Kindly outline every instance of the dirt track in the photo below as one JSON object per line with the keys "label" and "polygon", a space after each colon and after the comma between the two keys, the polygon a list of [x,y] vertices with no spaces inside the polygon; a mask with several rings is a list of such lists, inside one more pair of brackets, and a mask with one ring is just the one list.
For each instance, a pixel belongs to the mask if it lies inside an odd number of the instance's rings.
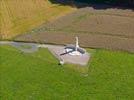
{"label": "dirt track", "polygon": [[77,36],[79,37],[80,41],[80,45],[84,47],[101,48],[111,49],[118,50],[122,50],[132,52],[134,52],[134,12],[130,10],[111,9],[105,10],[94,10],[90,8],[83,8],[69,15],[63,17],[55,21],[44,25],[37,29],[36,30],[36,31],[31,33],[31,34],[22,35],[15,38],[15,40],[20,41],[40,42],[47,43],[62,44],[66,44],[74,42],[74,37]]}

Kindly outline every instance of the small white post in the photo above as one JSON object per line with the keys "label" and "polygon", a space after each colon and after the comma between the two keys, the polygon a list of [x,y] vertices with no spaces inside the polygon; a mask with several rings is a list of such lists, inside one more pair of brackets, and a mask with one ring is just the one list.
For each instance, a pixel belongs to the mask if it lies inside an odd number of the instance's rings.
{"label": "small white post", "polygon": [[78,37],[76,37],[76,41],[75,50],[76,52],[79,47]]}

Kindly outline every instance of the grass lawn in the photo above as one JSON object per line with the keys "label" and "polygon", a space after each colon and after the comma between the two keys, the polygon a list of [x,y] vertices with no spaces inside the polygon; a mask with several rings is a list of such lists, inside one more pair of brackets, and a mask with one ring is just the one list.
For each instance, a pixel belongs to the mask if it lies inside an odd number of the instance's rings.
{"label": "grass lawn", "polygon": [[23,53],[15,48],[8,46],[0,46],[0,99],[3,100],[133,100],[134,98],[134,54],[130,54],[128,53],[111,51],[103,50],[96,50],[93,55],[90,64],[88,71],[88,76],[85,76],[79,72],[75,70],[69,68],[69,66],[77,67],[74,65],[66,65],[62,66],[58,65],[58,61],[53,57],[47,49],[41,49],[37,52],[30,54]]}

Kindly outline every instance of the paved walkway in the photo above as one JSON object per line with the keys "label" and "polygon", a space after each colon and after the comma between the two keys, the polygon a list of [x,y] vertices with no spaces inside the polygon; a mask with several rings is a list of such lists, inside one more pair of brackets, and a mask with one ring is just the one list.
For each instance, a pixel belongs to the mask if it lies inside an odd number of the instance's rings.
{"label": "paved walkway", "polygon": [[38,44],[32,43],[16,42],[8,41],[0,41],[0,45],[10,45],[22,51],[27,53],[31,53],[34,52],[38,50]]}

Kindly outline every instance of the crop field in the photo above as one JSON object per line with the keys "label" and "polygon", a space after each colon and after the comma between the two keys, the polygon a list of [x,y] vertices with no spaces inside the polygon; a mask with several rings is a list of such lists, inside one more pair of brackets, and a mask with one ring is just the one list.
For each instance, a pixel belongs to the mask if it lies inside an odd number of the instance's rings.
{"label": "crop field", "polygon": [[54,21],[43,25],[38,28],[33,29],[30,33],[32,34],[23,35],[16,37],[15,40],[22,41],[27,41],[42,42],[58,44],[66,44],[71,42],[72,44],[73,38],[73,37],[77,36],[80,38],[80,42],[81,46],[87,47],[98,48],[104,48],[118,50],[122,50],[132,52],[134,52],[134,46],[132,46],[134,43],[134,12],[131,10],[114,9],[114,8],[109,9],[105,10],[98,10],[92,9],[89,7],[84,7],[86,8],[82,8],[72,13],[62,17]]}
{"label": "crop field", "polygon": [[68,6],[64,6],[56,4],[52,4],[49,0],[0,0],[0,39],[8,39],[32,29],[42,24],[53,20],[70,12],[74,10],[74,9]]}
{"label": "crop field", "polygon": [[[88,68],[86,74],[73,69],[71,68],[80,67],[82,66],[72,65],[66,64],[62,66],[58,65],[58,61],[51,54],[47,49],[40,49],[39,51],[30,54],[21,52],[17,49],[7,45],[3,46],[0,46],[1,53],[0,54],[0,63],[1,61],[0,70],[0,99],[3,100],[62,100],[84,100],[88,99],[95,100],[132,100],[134,97],[134,79],[133,81],[134,75],[134,54],[130,54],[125,52],[110,51],[97,49],[93,54],[92,58],[86,68]],[[91,52],[88,49],[86,50]]]}
{"label": "crop field", "polygon": [[134,37],[134,13],[133,11],[113,10],[116,12],[110,11],[102,11],[90,10],[90,8],[83,8],[67,16],[61,18],[53,22],[49,23],[44,27],[49,30],[59,31],[63,31],[79,33],[85,33],[100,34],[116,36],[129,37]]}

